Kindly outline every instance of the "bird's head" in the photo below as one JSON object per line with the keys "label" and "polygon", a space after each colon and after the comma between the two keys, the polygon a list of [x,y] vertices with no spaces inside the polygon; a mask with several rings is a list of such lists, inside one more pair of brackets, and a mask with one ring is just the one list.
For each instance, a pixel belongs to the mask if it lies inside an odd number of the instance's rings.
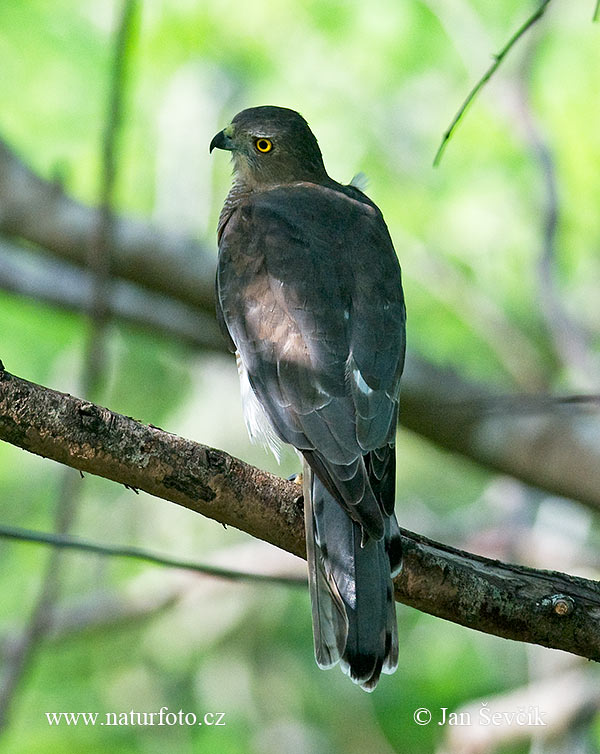
{"label": "bird's head", "polygon": [[210,144],[210,151],[216,148],[232,151],[236,181],[250,187],[277,185],[301,181],[322,182],[328,179],[317,141],[303,117],[294,110],[272,106],[262,106],[243,110],[234,117],[230,125],[215,135]]}

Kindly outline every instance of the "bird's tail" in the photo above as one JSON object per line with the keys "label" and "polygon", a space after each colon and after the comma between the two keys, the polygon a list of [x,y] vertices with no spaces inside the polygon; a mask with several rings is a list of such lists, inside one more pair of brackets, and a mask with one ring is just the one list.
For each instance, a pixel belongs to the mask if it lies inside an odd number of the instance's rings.
{"label": "bird's tail", "polygon": [[304,489],[307,554],[316,662],[322,668],[329,668],[339,661],[343,671],[365,690],[371,691],[376,687],[381,672],[394,673],[398,662],[398,638],[392,577],[399,569],[399,530],[394,515],[387,518],[385,537],[379,541],[369,538],[362,543],[362,527],[351,519],[305,463],[303,483]]}

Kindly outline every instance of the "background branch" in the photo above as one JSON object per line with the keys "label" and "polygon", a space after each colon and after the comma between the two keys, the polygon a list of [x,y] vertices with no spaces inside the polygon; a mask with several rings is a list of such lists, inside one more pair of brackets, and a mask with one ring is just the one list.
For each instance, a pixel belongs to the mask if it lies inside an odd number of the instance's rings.
{"label": "background branch", "polygon": [[[493,696],[486,695],[457,709],[457,714],[467,713],[474,722],[472,726],[447,727],[444,744],[437,754],[478,754],[497,751],[499,748],[530,740],[544,741],[551,740],[555,743],[559,737],[565,735],[577,721],[593,716],[600,705],[600,691],[595,667],[582,668],[578,667],[499,695]],[[512,712],[540,710],[545,725],[521,725],[504,721],[499,725],[477,725],[482,706],[487,707],[491,714],[498,712]],[[550,751],[578,751],[572,747],[557,748]]]}
{"label": "background branch", "polygon": [[585,437],[594,438],[599,419],[597,407],[592,403],[573,414],[571,405],[567,404],[561,409],[555,401],[548,412],[539,412],[543,398],[538,403],[538,411],[532,413],[527,407],[528,396],[509,398],[496,396],[481,385],[461,378],[449,369],[444,370],[420,359],[409,358],[403,379],[400,424],[445,448],[462,454],[486,466],[553,493],[581,501],[596,509],[600,506],[600,455],[597,445]]}
{"label": "background branch", "polygon": [[[465,97],[511,35],[544,0],[527,0],[521,10],[464,0],[358,4],[289,3],[277,14],[267,0],[252,5],[252,24],[224,17],[222,4],[138,4],[128,70],[109,243],[111,274],[101,303],[108,325],[105,373],[99,390],[89,395],[81,381],[93,287],[87,253],[97,237],[116,34],[124,1],[78,3],[0,3],[0,64],[4,105],[0,119],[0,204],[0,355],[11,372],[79,397],[73,418],[90,426],[82,441],[101,464],[111,435],[103,405],[211,446],[205,451],[149,427],[148,434],[190,456],[171,474],[165,496],[187,488],[190,505],[223,498],[209,478],[205,489],[192,460],[203,453],[231,479],[218,447],[283,477],[295,471],[296,455],[286,451],[280,471],[260,447],[249,446],[241,417],[234,359],[226,352],[214,318],[215,221],[229,184],[228,157],[208,159],[208,139],[246,104],[260,104],[267,90],[291,96],[317,133],[329,169],[342,180],[363,169],[371,178],[370,193],[383,211],[403,266],[411,330],[398,448],[398,508],[404,527],[485,557],[600,580],[596,518],[600,485],[600,403],[599,390],[597,378],[579,382],[581,368],[565,368],[540,305],[536,266],[542,250],[546,184],[515,105],[526,54],[536,42],[528,96],[540,133],[555,162],[559,216],[553,273],[562,307],[583,336],[596,372],[600,300],[597,295],[600,182],[593,168],[600,113],[593,91],[600,58],[596,24],[590,23],[595,4],[557,3],[516,43],[456,127],[455,144],[443,171],[427,169],[446,129]],[[560,682],[568,668],[582,668],[592,687],[600,666],[575,654],[492,638],[399,606],[402,674],[383,679],[381,694],[361,695],[339,672],[321,673],[313,662],[306,590],[238,583],[189,571],[60,548],[63,565],[31,668],[19,685],[0,750],[49,754],[57,734],[78,750],[106,749],[110,730],[90,726],[49,734],[44,709],[93,709],[99,713],[159,706],[194,711],[203,698],[236,717],[221,745],[239,751],[289,749],[380,754],[407,749],[422,754],[442,745],[443,729],[412,725],[415,707],[458,709],[471,698],[492,702],[516,685],[531,693],[518,702],[538,706],[560,739],[532,742],[533,750],[584,751],[593,725],[583,696],[560,727],[566,689]],[[72,534],[240,571],[305,576],[306,562],[284,550],[182,508],[0,442],[0,490],[4,524],[52,532],[60,481],[67,476],[80,500]],[[570,645],[572,597],[582,646],[598,630],[579,582],[474,558],[407,533],[399,598],[476,628],[492,616],[497,634]],[[0,680],[23,647],[53,545],[35,546],[1,537],[3,608],[0,623]],[[229,483],[241,518],[280,484],[271,532],[285,514],[284,532],[299,518],[294,487],[269,476],[259,488],[248,470],[242,484]],[[33,442],[41,434],[48,455],[64,448],[59,408],[57,422],[37,426],[3,413],[2,430]],[[203,729],[173,727],[161,734],[161,748],[202,747]],[[136,726],[119,729],[119,748],[144,749],[150,732]],[[40,398],[11,379],[11,409]],[[127,468],[138,468],[148,457],[135,438],[128,450]],[[304,50],[311,49],[310,65],[296,65]]]}
{"label": "background branch", "polygon": [[519,40],[544,14],[551,0],[544,0],[538,8],[522,25],[511,37],[499,53],[494,56],[494,61],[491,65],[471,90],[464,101],[444,135],[434,158],[433,165],[437,166],[440,162],[446,147],[460,121],[461,121],[467,110],[485,84],[489,81],[501,64],[508,53]]}
{"label": "background branch", "polygon": [[[0,141],[0,232],[10,237],[23,239],[65,260],[83,267],[87,265],[86,250],[92,241],[96,226],[96,210],[69,197],[60,185],[40,178],[14,154],[6,144]],[[214,256],[197,242],[184,236],[165,232],[145,221],[115,216],[113,220],[112,239],[113,274],[207,310],[214,311]]]}
{"label": "background branch", "polygon": [[[106,370],[106,343],[109,312],[108,302],[111,270],[112,203],[117,167],[117,143],[122,117],[126,57],[137,0],[123,0],[115,41],[105,128],[103,136],[98,208],[94,222],[94,230],[87,245],[86,261],[91,281],[91,295],[89,301],[89,325],[81,375],[81,391],[87,397],[95,397],[104,378]],[[57,548],[50,553],[41,582],[40,590],[18,648],[5,664],[0,691],[0,731],[6,727],[13,699],[20,684],[35,656],[37,648],[51,624],[55,604],[61,589],[61,578],[64,562],[61,549]],[[77,514],[82,490],[71,473],[65,470],[60,486],[55,511],[55,530],[59,536],[71,530]]]}
{"label": "background branch", "polygon": [[[174,338],[195,348],[211,351],[225,352],[225,344],[215,319],[213,311],[209,314],[173,298],[142,288],[138,285],[116,278],[111,278],[107,294],[107,311],[112,320],[133,325],[170,338]],[[13,241],[4,240],[0,236],[0,289],[66,310],[84,314],[88,311],[91,292],[91,281],[85,270],[72,264],[53,258]]]}
{"label": "background branch", "polygon": [[[302,507],[297,486],[246,464],[225,453],[164,432],[85,401],[28,382],[1,371],[0,376],[0,438],[29,451],[177,503],[227,525],[231,525],[304,558],[305,551]],[[600,632],[598,624],[600,590],[596,582],[563,574],[505,564],[451,548],[407,531],[403,532],[404,566],[395,583],[397,599],[411,606],[468,627],[507,638],[558,648],[596,660],[600,659]]]}
{"label": "background branch", "polygon": [[298,578],[291,576],[281,576],[224,568],[208,564],[202,564],[163,556],[140,547],[107,545],[79,537],[56,533],[40,532],[22,528],[4,525],[0,525],[0,537],[26,543],[44,544],[59,549],[75,550],[105,557],[130,558],[166,567],[180,569],[215,577],[236,581],[249,581],[279,584],[287,586],[307,586],[306,578]]}
{"label": "background branch", "polygon": [[571,316],[565,305],[558,280],[559,254],[557,235],[560,219],[559,191],[555,159],[532,110],[531,97],[531,83],[532,69],[538,42],[528,45],[523,65],[523,74],[516,83],[517,114],[527,140],[538,165],[542,183],[541,214],[542,219],[541,248],[537,269],[540,309],[556,355],[562,365],[568,369],[573,382],[588,388],[597,383],[597,371],[594,367],[592,356],[593,351],[591,334]]}
{"label": "background branch", "polygon": [[[508,474],[553,493],[576,499],[595,508],[600,507],[600,452],[590,429],[597,425],[598,414],[589,412],[556,411],[555,402],[541,415],[514,416],[514,411],[500,415],[498,407],[508,408],[487,387],[460,377],[453,369],[443,369],[409,352],[406,370],[403,378],[401,424],[444,448],[461,454],[491,469]],[[160,297],[122,280],[112,282],[109,306],[112,315],[182,340],[194,346],[225,352],[225,346],[215,324],[211,298],[210,312],[202,309],[202,298],[198,294],[192,307],[181,296],[168,294],[169,284],[163,290],[160,285],[176,278],[185,263],[173,256],[169,261],[169,273],[154,281],[156,291],[166,294]],[[16,257],[0,270],[0,284],[3,279],[12,290],[46,292],[48,299],[76,308],[84,307],[86,288],[78,289],[79,271],[60,262],[44,262],[37,254],[28,261]],[[199,282],[210,276],[211,297],[214,273],[212,260],[205,266],[190,267],[190,280]],[[14,244],[0,243],[0,259],[13,257]],[[74,286],[53,285],[53,281],[68,271]],[[141,264],[132,278],[143,286],[145,267]],[[34,270],[23,285],[19,272],[25,265]],[[127,248],[117,238],[115,267],[119,266],[118,255]],[[115,223],[125,228],[130,221],[122,218]],[[152,235],[149,224],[143,232]],[[157,250],[148,248],[150,256]]]}

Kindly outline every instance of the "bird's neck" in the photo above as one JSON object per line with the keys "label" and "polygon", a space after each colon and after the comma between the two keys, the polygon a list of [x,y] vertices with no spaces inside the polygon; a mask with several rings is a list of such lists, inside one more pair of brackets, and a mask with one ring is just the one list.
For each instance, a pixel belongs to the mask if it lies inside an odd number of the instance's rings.
{"label": "bird's neck", "polygon": [[242,201],[254,190],[246,184],[238,180],[235,180],[226,198],[219,217],[217,235],[219,240],[223,230],[232,213],[241,201]]}

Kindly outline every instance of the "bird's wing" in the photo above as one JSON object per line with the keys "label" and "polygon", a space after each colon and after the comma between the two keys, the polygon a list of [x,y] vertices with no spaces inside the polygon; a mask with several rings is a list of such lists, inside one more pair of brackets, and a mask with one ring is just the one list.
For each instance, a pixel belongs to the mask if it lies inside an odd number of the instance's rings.
{"label": "bird's wing", "polygon": [[235,208],[221,233],[217,280],[218,308],[247,371],[252,386],[280,438],[301,450],[321,480],[354,520],[377,540],[384,534],[383,513],[389,513],[388,493],[381,500],[368,479],[372,475],[389,486],[400,376],[404,357],[404,310],[399,265],[385,224],[377,208],[353,188],[352,193],[313,184],[299,184],[251,194]]}

